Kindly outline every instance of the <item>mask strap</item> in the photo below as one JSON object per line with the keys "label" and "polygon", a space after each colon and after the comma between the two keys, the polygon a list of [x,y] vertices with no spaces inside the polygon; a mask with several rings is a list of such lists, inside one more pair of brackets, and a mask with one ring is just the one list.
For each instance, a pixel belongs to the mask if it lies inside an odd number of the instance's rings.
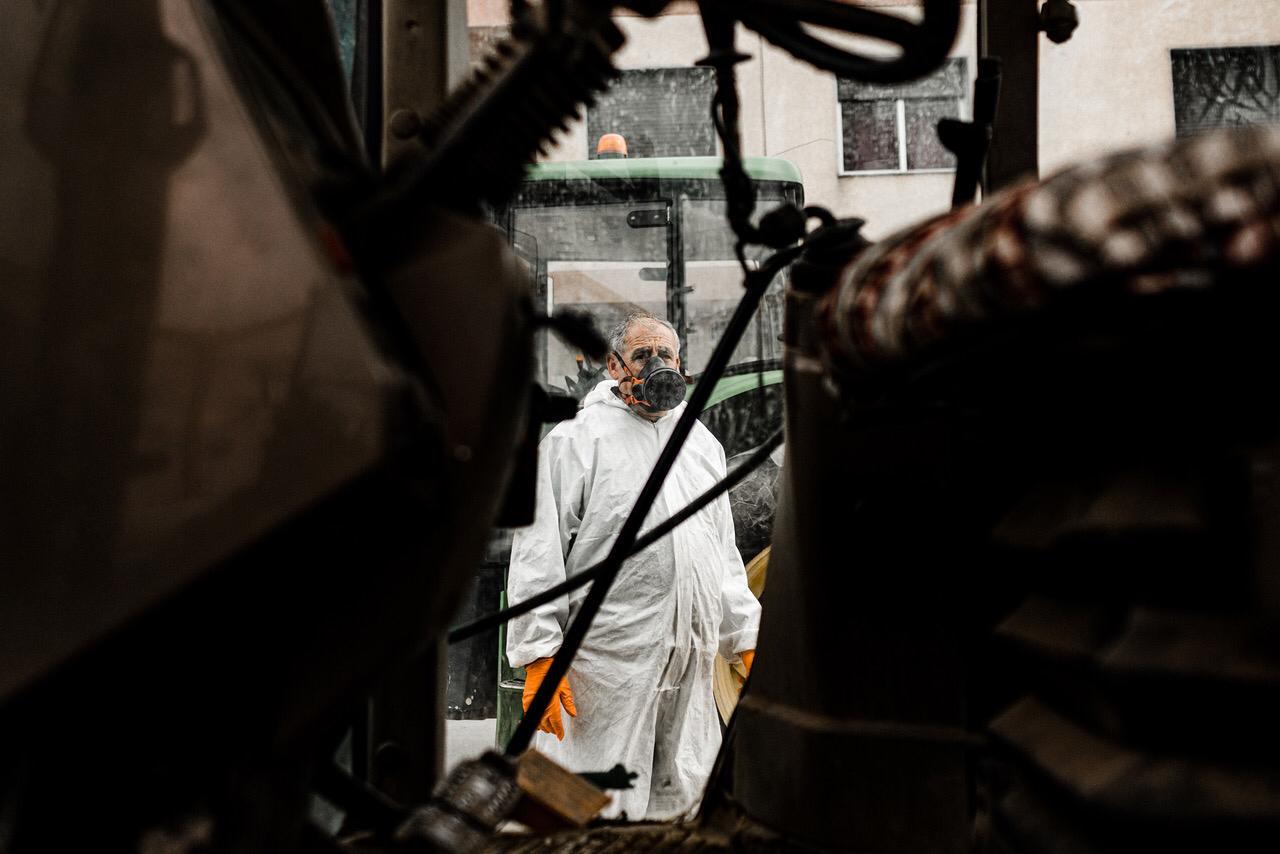
{"label": "mask strap", "polygon": [[619,363],[627,378],[634,380],[640,379],[631,373],[627,364],[616,350],[613,350],[612,353]]}
{"label": "mask strap", "polygon": [[636,383],[639,382],[639,378],[632,374],[626,362],[615,349],[612,353],[619,363],[625,375],[623,380],[619,380],[619,387],[624,380],[630,380],[630,391],[625,394],[621,392],[621,388],[618,389],[619,394],[628,405],[639,403],[633,392]]}

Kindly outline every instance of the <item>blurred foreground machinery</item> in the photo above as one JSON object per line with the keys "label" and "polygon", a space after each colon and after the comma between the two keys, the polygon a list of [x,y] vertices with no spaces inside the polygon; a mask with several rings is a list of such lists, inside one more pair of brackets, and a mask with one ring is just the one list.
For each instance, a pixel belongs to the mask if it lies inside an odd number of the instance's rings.
{"label": "blurred foreground machinery", "polygon": [[0,385],[3,524],[0,528],[0,851],[299,850],[312,843],[305,822],[315,770],[325,765],[376,679],[443,631],[468,581],[500,502],[526,421],[531,322],[526,279],[498,231],[425,202],[398,221],[393,251],[371,239],[354,257],[335,223],[376,185],[352,118],[324,4],[193,3],[182,0],[7,4],[0,29]]}
{"label": "blurred foreground machinery", "polygon": [[1249,129],[1191,139],[1171,148],[1121,155],[998,194],[981,207],[956,210],[867,249],[833,281],[794,273],[786,367],[788,442],[757,668],[738,713],[732,751],[708,801],[722,825],[767,829],[789,844],[857,851],[1003,852],[1274,849],[1280,838],[1280,765],[1274,729],[1280,707],[1280,401],[1272,391],[1280,356],[1274,324],[1280,302],[1280,130]]}

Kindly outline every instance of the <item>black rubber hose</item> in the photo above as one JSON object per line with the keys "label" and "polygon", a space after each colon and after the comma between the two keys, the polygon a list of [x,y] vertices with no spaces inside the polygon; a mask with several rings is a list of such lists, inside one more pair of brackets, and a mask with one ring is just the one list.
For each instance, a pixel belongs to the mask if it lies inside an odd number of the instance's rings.
{"label": "black rubber hose", "polygon": [[[960,3],[956,0],[924,0],[924,18],[917,24],[893,16],[830,0],[703,0],[727,10],[744,24],[759,33],[772,43],[814,66],[837,75],[871,83],[885,84],[903,82],[924,76],[940,66],[947,56],[958,35],[960,18]],[[902,55],[887,59],[877,59],[860,56],[818,38],[805,29],[805,25],[835,29],[892,43],[902,47]]]}
{"label": "black rubber hose", "polygon": [[[639,537],[628,556],[633,556],[656,542],[739,483],[749,474],[761,465],[783,441],[783,431],[779,429],[731,472],[675,514]],[[608,565],[607,559],[568,579],[517,603],[451,630],[447,641],[452,644],[492,629],[597,579]]]}
{"label": "black rubber hose", "polygon": [[506,747],[507,756],[517,756],[527,749],[545,711],[555,696],[556,692],[623,563],[634,547],[639,531],[682,447],[707,401],[716,382],[723,373],[742,335],[749,324],[766,289],[776,275],[800,254],[801,246],[781,250],[771,256],[759,270],[748,273],[746,291],[712,354],[702,378],[696,387],[611,549],[598,579],[591,587],[577,615],[571,624],[541,684]]}
{"label": "black rubber hose", "polygon": [[[861,7],[827,0],[782,0],[776,3],[765,0],[745,0],[740,8],[771,16],[774,22],[803,22],[807,24],[850,32],[901,45],[905,48],[918,38],[922,29],[929,30],[938,26],[938,18],[927,15],[918,25],[902,18]],[[935,16],[945,3],[933,2]],[[955,0],[947,0],[955,5]]]}

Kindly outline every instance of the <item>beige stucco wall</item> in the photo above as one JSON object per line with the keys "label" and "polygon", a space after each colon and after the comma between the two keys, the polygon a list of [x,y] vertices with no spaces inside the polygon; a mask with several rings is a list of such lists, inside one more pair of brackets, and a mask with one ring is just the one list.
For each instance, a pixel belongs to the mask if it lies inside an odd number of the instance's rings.
{"label": "beige stucco wall", "polygon": [[491,26],[506,26],[509,22],[509,16],[510,0],[468,0],[467,7],[468,25],[472,27]]}
{"label": "beige stucco wall", "polygon": [[[1041,35],[1040,158],[1042,174],[1108,151],[1170,139],[1174,132],[1170,48],[1280,43],[1280,0],[1076,0],[1081,24],[1071,42],[1056,46]],[[868,236],[880,237],[944,209],[949,205],[952,176],[948,173],[840,177],[838,158],[839,133],[835,79],[770,46],[754,33],[742,29],[738,47],[754,58],[739,67],[744,153],[787,158],[796,164],[804,177],[807,199],[841,215],[864,217]],[[706,53],[700,21],[695,14],[681,13],[650,20],[632,17],[618,19],[629,40],[616,60],[623,69],[688,65]],[[968,57],[973,80],[976,37],[975,3],[964,4],[961,33],[952,55]],[[584,127],[579,122],[551,154],[552,159],[584,159],[589,151]],[[506,0],[471,0],[473,25],[500,25]],[[875,2],[891,13],[911,17],[918,7]]]}
{"label": "beige stucco wall", "polygon": [[1041,37],[1040,123],[1040,163],[1042,175],[1107,151],[1165,141],[1174,136],[1174,113],[1170,59],[1171,48],[1280,44],[1280,0],[1076,0],[1081,23],[1075,37],[1064,45],[1053,45]]}

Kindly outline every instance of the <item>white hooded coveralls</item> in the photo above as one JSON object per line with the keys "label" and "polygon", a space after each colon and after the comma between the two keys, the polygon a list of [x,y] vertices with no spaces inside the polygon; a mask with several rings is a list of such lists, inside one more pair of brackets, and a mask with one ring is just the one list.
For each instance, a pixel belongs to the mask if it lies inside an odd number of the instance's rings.
{"label": "white hooded coveralls", "polygon": [[[721,741],[720,721],[713,695],[713,661],[717,651],[733,662],[738,653],[755,648],[761,608],[748,587],[745,570],[736,546],[728,496],[722,496],[661,540],[625,562],[567,674],[578,716],[563,715],[565,739],[539,731],[533,745],[571,771],[606,771],[618,762],[639,774],[633,789],[616,791],[608,815],[624,812],[629,819],[665,819],[686,813],[698,805]],[[654,423],[634,413],[611,391],[617,383],[607,379],[589,393],[576,419],[557,425],[539,445],[536,519],[533,525],[515,532],[508,579],[508,602],[517,603],[604,560],[685,406],[684,402]],[[696,423],[641,530],[646,531],[665,520],[725,476],[724,448],[701,423]],[[589,588],[584,587],[513,620],[508,627],[507,656],[516,668],[556,653]]]}

